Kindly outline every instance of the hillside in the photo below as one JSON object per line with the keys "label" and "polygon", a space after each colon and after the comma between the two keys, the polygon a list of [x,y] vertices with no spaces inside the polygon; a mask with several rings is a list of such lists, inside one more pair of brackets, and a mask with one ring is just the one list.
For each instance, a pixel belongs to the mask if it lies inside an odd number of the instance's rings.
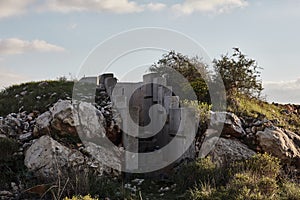
{"label": "hillside", "polygon": [[227,112],[210,112],[211,106],[204,103],[197,106],[201,119],[195,145],[196,153],[205,143],[205,137],[214,138],[209,135],[209,131],[202,129],[210,123],[212,132],[219,125],[221,117],[226,117],[223,131],[214,148],[205,159],[198,156],[192,160],[185,160],[163,171],[159,176],[137,174],[125,176],[119,172],[104,165],[91,155],[95,155],[109,163],[114,157],[113,153],[82,143],[79,137],[76,112],[82,112],[80,116],[87,119],[94,115],[99,123],[98,126],[86,126],[85,130],[89,132],[88,141],[92,141],[100,135],[106,135],[119,149],[123,148],[118,137],[121,133],[120,126],[121,118],[111,109],[111,104],[105,95],[97,98],[98,102],[96,106],[83,102],[72,105],[70,101],[72,96],[73,82],[65,81],[43,81],[26,83],[9,87],[0,93],[0,150],[0,199],[61,199],[66,196],[76,199],[92,199],[89,195],[103,199],[233,199],[291,199],[300,200],[300,105],[288,105],[272,104],[253,98],[249,99],[241,95],[237,95],[229,99]]}
{"label": "hillside", "polygon": [[24,111],[31,112],[36,110],[42,113],[46,111],[56,102],[60,99],[71,99],[74,82],[68,81],[42,81],[40,82],[34,82],[24,83],[20,85],[15,85],[11,86],[0,92],[0,116],[5,116],[10,113],[16,113]]}
{"label": "hillside", "polygon": [[[16,113],[25,111],[28,112],[38,111],[42,113],[48,110],[55,103],[60,99],[71,100],[73,90],[74,82],[70,81],[41,81],[39,82],[32,82],[11,86],[0,92],[0,116],[4,117],[10,113]],[[251,99],[241,95],[237,95],[229,101],[227,110],[234,113],[238,116],[243,117],[263,118],[265,117],[269,120],[273,121],[278,127],[286,128],[299,134],[300,134],[300,105],[295,105],[289,104],[285,105],[276,103],[271,104],[265,101],[253,98]]]}

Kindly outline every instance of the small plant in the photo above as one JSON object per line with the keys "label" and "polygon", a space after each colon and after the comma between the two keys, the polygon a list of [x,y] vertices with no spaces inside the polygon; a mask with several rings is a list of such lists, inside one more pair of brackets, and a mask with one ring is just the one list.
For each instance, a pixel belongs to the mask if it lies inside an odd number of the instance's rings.
{"label": "small plant", "polygon": [[178,188],[185,190],[199,184],[212,183],[218,183],[221,176],[220,171],[213,162],[212,162],[210,157],[206,157],[208,158],[203,158],[199,159],[194,162],[189,163],[180,169],[175,177],[175,181],[178,186]]}
{"label": "small plant", "polygon": [[280,191],[281,197],[281,199],[288,200],[300,200],[300,185],[295,183],[289,182],[284,182],[281,187],[281,193]]}
{"label": "small plant", "polygon": [[279,159],[268,154],[269,153],[265,153],[263,154],[258,154],[254,156],[250,159],[246,161],[246,168],[256,175],[263,177],[263,176],[271,178],[275,178],[279,175],[280,171],[281,168]]}
{"label": "small plant", "polygon": [[188,195],[189,199],[198,200],[212,200],[214,195],[215,195],[216,191],[216,189],[214,188],[209,184],[204,183],[203,185],[202,183],[200,187],[195,187],[192,189],[190,189]]}
{"label": "small plant", "polygon": [[242,196],[244,199],[248,199],[249,196],[263,197],[263,199],[275,199],[276,195],[278,191],[278,187],[275,179],[274,179],[267,177],[258,177],[250,172],[247,172],[243,173],[237,173],[227,186],[227,190],[229,194],[231,194],[237,198],[235,199],[241,199]]}
{"label": "small plant", "polygon": [[207,130],[207,126],[210,112],[212,109],[212,105],[205,102],[194,101],[184,100],[181,102],[183,106],[189,107],[194,109],[195,111],[196,118],[199,123],[199,133],[202,134]]}

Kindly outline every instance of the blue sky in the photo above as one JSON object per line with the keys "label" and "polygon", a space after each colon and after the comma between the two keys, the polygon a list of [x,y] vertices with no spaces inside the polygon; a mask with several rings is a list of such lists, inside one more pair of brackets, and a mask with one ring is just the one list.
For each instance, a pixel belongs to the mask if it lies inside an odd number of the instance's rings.
{"label": "blue sky", "polygon": [[[60,76],[76,75],[82,62],[96,45],[119,32],[142,27],[160,27],[178,31],[192,38],[202,45],[211,58],[219,58],[221,54],[231,53],[232,47],[239,47],[244,53],[258,62],[259,66],[263,67],[262,77],[268,101],[275,101],[285,103],[300,103],[300,72],[299,68],[300,42],[300,11],[300,1],[296,0],[209,0],[175,0],[171,1],[145,0],[136,1],[130,0],[0,0],[0,87],[4,87],[10,84],[31,80],[54,79]],[[153,56],[153,63],[160,57],[158,57]]]}

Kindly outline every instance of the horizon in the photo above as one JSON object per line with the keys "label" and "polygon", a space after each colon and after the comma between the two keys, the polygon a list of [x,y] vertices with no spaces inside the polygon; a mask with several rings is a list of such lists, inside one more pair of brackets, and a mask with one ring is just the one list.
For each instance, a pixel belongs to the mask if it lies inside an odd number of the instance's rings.
{"label": "horizon", "polygon": [[[143,0],[139,1],[121,0],[108,1],[104,0],[99,1],[93,0],[80,1],[68,0],[62,2],[55,0],[25,0],[21,2],[12,0],[0,2],[0,89],[10,85],[25,82],[43,80],[53,80],[62,76],[71,77],[77,77],[83,62],[94,48],[100,43],[121,32],[144,27],[155,27],[174,30],[184,34],[198,42],[204,49],[211,59],[218,59],[223,55],[227,53],[231,55],[233,47],[238,47],[248,57],[257,61],[258,66],[262,67],[262,80],[264,89],[263,94],[267,96],[267,102],[289,103],[300,104],[300,76],[298,60],[300,41],[299,37],[300,27],[295,25],[300,21],[300,2],[295,0],[284,1],[278,0],[271,1],[227,0],[214,1],[204,0],[181,0],[171,1]],[[142,54],[137,53],[132,57],[123,58],[114,64],[117,74],[123,74],[133,66],[139,66],[141,62],[150,64],[159,60],[163,52],[149,52]],[[137,61],[131,61],[134,57]],[[175,50],[180,52],[180,48]]]}

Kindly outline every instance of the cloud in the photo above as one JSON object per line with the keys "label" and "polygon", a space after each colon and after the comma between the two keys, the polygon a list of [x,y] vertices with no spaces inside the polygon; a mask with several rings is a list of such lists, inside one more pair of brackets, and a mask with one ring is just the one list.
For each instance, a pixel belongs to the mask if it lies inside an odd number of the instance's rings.
{"label": "cloud", "polygon": [[37,40],[29,41],[23,40],[16,38],[10,38],[6,39],[0,39],[0,55],[9,55],[20,54],[28,52],[61,52],[65,51],[63,47],[57,46],[53,44],[47,43],[46,41],[42,40]]}
{"label": "cloud", "polygon": [[[141,4],[136,0],[45,0],[40,2],[36,0],[0,0],[0,18],[9,17],[22,14],[27,12],[32,4],[31,11],[39,11],[43,12],[47,11],[64,13],[79,12],[106,12],[120,14],[133,13],[137,13],[145,11],[161,11],[167,8],[173,10],[176,15],[189,15],[197,12],[213,14],[218,14],[230,11],[237,8],[242,8],[248,5],[247,0],[182,0],[182,3],[179,3],[168,6],[166,4],[158,2],[151,2],[147,4]],[[37,3],[34,4],[34,2],[39,2],[39,4]]]}
{"label": "cloud", "polygon": [[36,0],[0,0],[0,18],[4,18],[19,15],[25,13],[27,10],[29,5],[33,3]]}
{"label": "cloud", "polygon": [[30,77],[29,77],[25,75],[19,74],[8,69],[3,67],[0,67],[0,90],[11,85],[16,84],[22,83],[22,82],[30,80]]}
{"label": "cloud", "polygon": [[47,2],[44,9],[52,11],[65,13],[74,12],[82,12],[86,11],[103,12],[111,12],[120,14],[125,13],[132,13],[139,12],[143,11],[143,7],[139,5],[135,2],[134,1],[122,0],[47,0]]}
{"label": "cloud", "polygon": [[180,4],[176,4],[172,6],[172,10],[179,15],[188,15],[192,14],[196,12],[206,13],[219,14],[231,11],[233,9],[246,7],[248,5],[247,1],[243,0],[185,0],[184,2]]}
{"label": "cloud", "polygon": [[160,11],[166,8],[166,4],[160,3],[149,3],[149,5],[148,3],[146,7],[150,10],[153,11]]}
{"label": "cloud", "polygon": [[264,82],[263,86],[265,87],[264,92],[267,96],[267,100],[271,102],[288,103],[293,103],[300,104],[300,78],[296,79],[298,80],[283,81],[277,82],[267,81],[269,82]]}
{"label": "cloud", "polygon": [[47,0],[45,5],[40,9],[43,11],[48,10],[48,11],[65,13],[76,12],[108,12],[120,14],[129,13],[135,13],[142,12],[146,10],[155,11],[160,11],[164,9],[166,5],[162,3],[153,3],[153,2],[146,4],[139,4],[135,1],[125,0]]}

